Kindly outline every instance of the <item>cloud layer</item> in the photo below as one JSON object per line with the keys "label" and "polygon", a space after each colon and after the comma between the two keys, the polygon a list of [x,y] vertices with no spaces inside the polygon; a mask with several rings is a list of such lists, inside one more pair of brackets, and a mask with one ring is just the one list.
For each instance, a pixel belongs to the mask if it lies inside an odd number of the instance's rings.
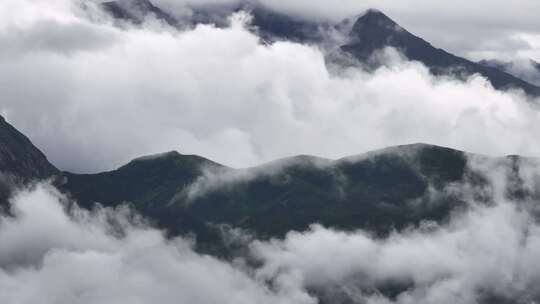
{"label": "cloud layer", "polygon": [[[0,3],[0,86],[2,93],[1,114],[30,137],[62,168],[77,171],[94,171],[112,168],[135,156],[174,149],[187,153],[198,153],[229,165],[242,167],[293,154],[314,154],[335,158],[385,146],[420,141],[489,154],[540,154],[537,131],[540,127],[540,115],[535,106],[518,92],[497,92],[484,79],[474,76],[464,83],[453,79],[433,77],[421,64],[403,61],[392,49],[381,55],[395,63],[392,68],[384,67],[372,73],[355,70],[328,71],[324,52],[315,47],[285,42],[264,45],[246,27],[246,15],[236,15],[227,29],[204,26],[181,32],[151,19],[140,28],[116,28],[102,14],[81,10],[73,0],[5,0]],[[11,215],[0,214],[0,303],[284,303],[317,303],[316,296],[328,301],[346,299],[369,303],[488,303],[495,300],[525,302],[540,301],[540,269],[536,260],[540,253],[540,229],[536,216],[537,200],[510,201],[505,192],[512,183],[505,163],[492,167],[475,163],[490,179],[488,190],[466,185],[456,191],[493,191],[495,204],[487,207],[471,199],[470,210],[441,227],[429,222],[418,229],[397,232],[381,240],[364,231],[345,232],[314,225],[309,231],[289,233],[283,240],[248,240],[248,254],[233,261],[221,260],[195,252],[189,237],[167,238],[127,208],[80,210],[47,184],[19,192],[11,201]],[[199,192],[252,176],[244,171],[234,175],[208,171],[197,183]],[[517,174],[532,193],[539,193],[539,166],[533,162]],[[536,4],[524,1],[523,23],[509,32],[526,30],[534,38],[534,24],[528,16]],[[300,2],[311,17],[328,8],[323,1]],[[334,18],[358,5],[347,1],[329,12]],[[290,3],[267,1],[267,5],[288,11],[301,12]],[[508,4],[489,2],[496,14],[509,11]],[[465,13],[486,23],[477,8]],[[406,12],[404,4],[395,4],[394,10]],[[428,12],[442,7],[425,4]],[[386,2],[377,2],[384,10]]]}
{"label": "cloud layer", "polygon": [[[151,20],[142,28],[117,29],[107,22],[89,21],[100,17],[80,10],[70,1],[9,1],[2,2],[2,11],[12,11],[0,23],[0,44],[9,46],[0,52],[2,100],[0,113],[27,135],[61,168],[78,172],[89,172],[110,169],[140,155],[172,150],[202,155],[231,166],[243,167],[294,154],[315,154],[332,159],[390,145],[415,142],[428,142],[481,153],[504,154],[514,153],[540,155],[536,131],[540,126],[539,113],[520,94],[513,92],[504,94],[494,90],[481,78],[473,77],[466,83],[432,77],[422,65],[392,59],[397,62],[392,69],[384,68],[370,74],[357,70],[341,71],[337,74],[327,68],[323,52],[315,47],[285,42],[263,45],[256,36],[245,29],[245,16],[236,15],[228,28],[220,29],[204,25],[182,33]],[[63,33],[61,43],[57,43],[59,33]]]}
{"label": "cloud layer", "polygon": [[91,213],[75,208],[66,213],[62,197],[48,186],[41,185],[34,189],[19,193],[13,200],[12,208],[15,218],[1,216],[0,222],[0,298],[3,303],[116,303],[120,302],[147,303],[316,303],[303,290],[270,290],[267,286],[251,277],[238,267],[208,256],[198,254],[193,251],[189,240],[180,238],[167,241],[161,232],[147,227],[139,221],[134,220],[128,209],[99,209]]}
{"label": "cloud layer", "polygon": [[[495,203],[491,208],[470,199],[471,209],[465,213],[456,214],[450,224],[442,226],[426,223],[418,229],[395,233],[384,239],[378,239],[363,231],[345,232],[329,229],[316,225],[304,233],[290,232],[284,240],[275,240],[271,242],[256,242],[251,245],[254,255],[261,259],[263,266],[257,272],[258,276],[281,283],[298,286],[314,291],[333,303],[334,300],[348,298],[361,303],[459,303],[536,302],[540,296],[540,290],[537,286],[540,280],[540,270],[536,262],[540,249],[540,226],[528,207],[537,208],[538,200],[513,201],[509,197],[507,191],[514,188],[511,170],[506,161],[488,164],[480,160],[472,160],[470,165],[489,179],[489,188]],[[517,174],[528,191],[539,191],[539,178],[538,163],[525,161]],[[458,190],[464,193],[475,194],[486,191],[464,183]]]}
{"label": "cloud layer", "polygon": [[[537,17],[537,13],[540,9],[540,5],[537,1],[531,0],[506,1],[500,0],[491,1],[487,0],[476,1],[472,3],[462,0],[449,2],[443,1],[431,1],[418,5],[409,0],[367,0],[363,1],[349,0],[341,0],[337,3],[330,0],[307,0],[291,1],[269,0],[249,0],[241,2],[249,2],[260,3],[277,11],[310,19],[320,19],[336,21],[357,16],[367,9],[374,8],[382,10],[404,27],[426,39],[435,45],[472,59],[498,58],[502,56],[523,57],[530,57],[540,60],[540,54],[538,50],[538,43],[540,39],[540,23]],[[155,0],[155,4],[183,15],[190,14],[187,6],[212,3],[223,4],[238,3],[238,0]],[[514,14],[507,14],[510,10]]]}
{"label": "cloud layer", "polygon": [[[183,302],[212,303],[318,303],[341,303],[346,300],[368,303],[490,303],[494,301],[533,302],[540,298],[540,269],[536,260],[540,252],[540,226],[530,207],[537,208],[538,201],[526,197],[516,201],[507,195],[507,190],[513,188],[516,176],[508,161],[486,162],[479,158],[470,163],[490,181],[483,189],[469,183],[453,188],[472,197],[480,192],[489,191],[495,203],[489,206],[471,199],[469,210],[455,214],[450,222],[441,226],[427,222],[417,228],[394,233],[384,238],[377,238],[364,231],[339,231],[314,225],[306,232],[291,232],[283,239],[253,240],[253,236],[243,238],[239,231],[232,229],[233,237],[247,243],[247,253],[232,260],[221,260],[194,252],[192,239],[180,237],[166,239],[162,232],[148,226],[144,220],[125,207],[113,209],[97,207],[94,211],[80,210],[48,185],[41,185],[19,192],[11,201],[11,216],[0,215],[0,297],[3,303],[114,303],[126,301],[136,303],[174,303]],[[524,160],[517,175],[527,190],[539,192],[540,188],[540,166],[533,160]]]}

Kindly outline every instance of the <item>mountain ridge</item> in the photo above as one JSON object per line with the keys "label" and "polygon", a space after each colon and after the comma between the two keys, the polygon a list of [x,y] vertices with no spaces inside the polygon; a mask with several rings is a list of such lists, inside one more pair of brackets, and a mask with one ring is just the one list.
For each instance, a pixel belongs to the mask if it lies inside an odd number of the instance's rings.
{"label": "mountain ridge", "polygon": [[442,49],[435,47],[425,40],[411,33],[380,11],[374,10],[368,10],[365,14],[359,17],[355,23],[350,33],[352,42],[341,47],[346,52],[351,54],[362,62],[369,62],[370,58],[378,51],[387,47],[394,47],[405,55],[408,59],[421,62],[429,68],[432,73],[436,75],[451,74],[461,79],[461,72],[465,72],[469,75],[479,74],[487,78],[495,89],[503,90],[517,88],[532,96],[540,96],[540,88],[510,74],[492,67],[482,65],[454,55]]}
{"label": "mountain ridge", "polygon": [[[473,180],[479,187],[484,183],[483,178],[468,167],[468,158],[480,158],[496,163],[502,160],[510,163],[519,185],[519,167],[524,158],[516,156],[492,158],[434,145],[419,143],[389,147],[365,153],[332,160],[307,155],[299,155],[243,169],[234,169],[196,155],[184,155],[174,151],[136,158],[114,170],[92,174],[77,174],[58,171],[29,139],[0,118],[0,160],[14,155],[5,151],[20,151],[9,168],[0,166],[0,172],[18,174],[27,182],[49,179],[62,192],[66,194],[81,206],[90,209],[98,203],[106,207],[116,207],[127,203],[146,218],[173,236],[194,232],[201,250],[223,255],[227,251],[222,247],[219,227],[223,225],[247,230],[264,238],[282,237],[290,231],[304,231],[314,223],[345,230],[363,229],[382,235],[422,223],[427,220],[441,223],[447,220],[451,214],[467,206],[462,197],[443,191],[447,185]],[[1,203],[6,207],[11,188],[0,188],[4,191]],[[511,191],[518,197],[528,193],[517,188]],[[31,164],[31,171],[16,171]],[[431,195],[433,191],[441,192],[436,198]],[[34,167],[47,169],[42,172],[36,171]]]}
{"label": "mountain ridge", "polygon": [[[142,214],[148,215],[173,234],[194,232],[202,237],[202,243],[213,241],[217,238],[207,226],[208,223],[238,226],[266,236],[280,236],[291,230],[304,230],[314,222],[346,229],[366,228],[383,234],[389,226],[402,228],[428,218],[442,221],[454,207],[465,205],[459,202],[448,203],[447,199],[442,199],[438,206],[428,210],[412,212],[406,201],[424,198],[428,187],[444,187],[447,183],[460,181],[467,170],[467,153],[453,149],[425,144],[412,144],[388,148],[334,160],[326,160],[322,167],[316,161],[323,159],[306,156],[287,158],[245,169],[235,169],[224,166],[215,167],[215,163],[207,160],[197,166],[185,165],[176,168],[169,163],[164,166],[159,158],[147,160],[145,165],[152,169],[139,170],[132,175],[128,174],[129,163],[116,170],[103,173],[82,175],[66,173],[67,180],[59,187],[87,208],[97,201],[106,206],[114,206],[120,202],[130,201]],[[201,180],[208,183],[217,183],[218,187],[213,187],[193,200],[185,196],[186,190]],[[205,175],[207,166],[218,168],[212,175]],[[175,152],[175,160],[187,160],[186,156]]]}

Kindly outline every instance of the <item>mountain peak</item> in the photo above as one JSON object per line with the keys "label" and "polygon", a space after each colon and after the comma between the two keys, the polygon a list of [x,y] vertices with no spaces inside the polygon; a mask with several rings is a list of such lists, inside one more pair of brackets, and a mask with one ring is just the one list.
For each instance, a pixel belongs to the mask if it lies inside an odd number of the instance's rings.
{"label": "mountain peak", "polygon": [[353,27],[351,34],[355,35],[360,34],[366,31],[376,31],[380,33],[382,31],[389,32],[400,32],[404,29],[382,12],[378,10],[374,9],[369,9],[363,15],[358,18]]}

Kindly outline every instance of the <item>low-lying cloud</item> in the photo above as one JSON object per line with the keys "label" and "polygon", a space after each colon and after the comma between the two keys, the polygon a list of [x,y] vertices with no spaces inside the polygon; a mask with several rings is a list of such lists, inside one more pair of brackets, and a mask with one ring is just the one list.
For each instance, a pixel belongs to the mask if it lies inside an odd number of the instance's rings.
{"label": "low-lying cloud", "polygon": [[64,199],[54,190],[47,186],[41,185],[32,190],[20,192],[12,201],[11,209],[14,217],[0,216],[0,298],[3,303],[117,303],[121,302],[144,303],[316,303],[313,299],[302,290],[272,290],[235,265],[192,251],[192,243],[189,239],[177,238],[170,240],[165,239],[162,232],[148,227],[125,208],[111,209],[97,209],[93,213],[73,207],[67,214]]}
{"label": "low-lying cloud", "polygon": [[313,290],[330,291],[360,300],[384,303],[392,302],[380,295],[387,285],[398,287],[397,303],[483,303],[482,299],[501,299],[519,302],[538,299],[540,291],[537,287],[540,279],[540,270],[537,266],[537,257],[540,252],[540,230],[526,214],[516,210],[514,205],[504,204],[491,209],[477,210],[452,222],[451,226],[425,232],[417,231],[395,234],[384,240],[378,240],[362,232],[348,233],[313,226],[310,232],[302,233],[290,233],[284,241],[257,244],[254,249],[266,265],[258,272],[263,277],[307,287]]}
{"label": "low-lying cloud", "polygon": [[[404,61],[388,52],[396,64],[371,73],[353,69],[330,72],[325,61],[325,53],[316,47],[287,42],[262,44],[257,36],[246,29],[246,14],[235,15],[229,27],[219,28],[207,25],[180,32],[154,19],[140,27],[116,28],[107,18],[80,10],[72,0],[5,0],[0,3],[0,88],[2,92],[1,114],[32,138],[63,170],[92,171],[108,169],[138,155],[172,150],[203,155],[233,166],[243,167],[294,154],[314,154],[334,158],[391,145],[422,141],[486,154],[540,154],[537,131],[540,127],[540,115],[534,102],[517,91],[496,92],[483,77],[473,76],[465,82],[432,76],[420,63]],[[452,185],[453,190],[468,193],[469,209],[456,215],[444,226],[429,222],[379,239],[365,231],[340,231],[315,224],[306,232],[290,232],[284,239],[254,240],[231,227],[235,242],[248,242],[248,255],[224,261],[195,251],[193,240],[182,235],[170,240],[127,207],[81,210],[47,184],[18,192],[11,200],[9,214],[0,214],[0,303],[284,303],[335,303],[342,300],[371,303],[447,303],[536,302],[540,300],[540,269],[537,260],[540,255],[540,226],[538,222],[539,164],[525,159],[518,173],[508,160],[492,165],[477,161],[472,166],[485,173],[490,186],[479,189],[470,184]],[[238,171],[234,173],[208,172],[198,182],[199,192],[252,178],[261,172]],[[492,195],[493,205],[475,201],[475,190]],[[510,197],[516,182],[525,188],[525,193]]]}
{"label": "low-lying cloud", "polygon": [[538,86],[540,86],[540,66],[537,62],[529,60],[517,60],[515,61],[509,62],[507,66],[505,67],[507,72],[518,77]]}
{"label": "low-lying cloud", "polygon": [[274,161],[256,167],[241,169],[235,169],[224,167],[219,167],[209,166],[201,168],[202,174],[191,184],[186,187],[180,194],[190,200],[200,197],[217,190],[217,191],[233,187],[238,184],[247,183],[261,177],[266,178],[276,176],[280,174],[286,174],[286,169],[293,167],[302,167],[326,169],[331,170],[331,160],[310,156],[296,156],[298,157],[287,158]]}
{"label": "low-lying cloud", "polygon": [[[539,23],[536,12],[540,11],[540,4],[533,0],[506,1],[502,0],[480,0],[473,3],[461,0],[449,2],[441,1],[432,1],[423,3],[411,9],[411,0],[341,0],[337,3],[331,0],[302,0],[292,1],[270,0],[154,0],[155,4],[167,10],[177,14],[180,18],[190,16],[190,6],[196,6],[212,4],[216,5],[228,5],[242,3],[258,3],[278,12],[312,20],[329,20],[335,22],[339,22],[346,18],[354,19],[368,9],[372,8],[381,10],[394,19],[404,27],[433,43],[435,46],[443,48],[464,57],[477,60],[505,56],[540,59],[540,55],[537,45],[540,40]],[[508,11],[515,12],[509,16]]]}
{"label": "low-lying cloud", "polygon": [[[260,259],[263,266],[257,272],[257,276],[282,284],[300,286],[321,295],[332,303],[348,298],[360,303],[454,303],[535,302],[540,298],[540,269],[537,265],[537,257],[540,252],[540,228],[537,217],[531,215],[527,206],[538,206],[538,201],[518,201],[507,194],[514,188],[515,177],[508,160],[486,163],[478,159],[471,161],[471,166],[487,178],[495,204],[489,208],[482,202],[470,201],[470,210],[464,213],[456,213],[448,225],[440,226],[427,222],[418,228],[394,233],[388,237],[379,239],[364,231],[344,232],[313,225],[308,232],[290,232],[284,240],[276,240],[269,242],[256,242],[252,244],[253,254]],[[539,179],[538,163],[526,159],[517,173],[525,189],[538,191]],[[459,191],[471,192],[485,191],[472,185],[462,185]]]}
{"label": "low-lying cloud", "polygon": [[0,298],[3,303],[114,303],[118,302],[161,303],[195,302],[200,303],[345,303],[450,303],[535,302],[540,298],[540,269],[536,260],[540,252],[540,225],[529,207],[539,203],[530,196],[517,198],[507,195],[517,176],[525,189],[539,191],[540,174],[538,163],[533,160],[523,160],[517,173],[510,160],[486,163],[482,158],[471,160],[471,166],[490,182],[481,189],[473,184],[465,184],[458,190],[465,192],[490,190],[494,203],[490,205],[470,199],[468,210],[454,214],[448,224],[438,225],[430,222],[379,238],[363,230],[345,232],[314,224],[308,231],[288,233],[284,239],[258,240],[251,235],[242,238],[242,232],[232,229],[235,241],[248,242],[247,254],[228,260],[222,260],[193,251],[193,240],[181,236],[167,240],[162,232],[148,226],[144,220],[126,207],[99,208],[89,211],[79,209],[51,187],[43,184],[17,193],[11,201],[11,216],[0,215]]}

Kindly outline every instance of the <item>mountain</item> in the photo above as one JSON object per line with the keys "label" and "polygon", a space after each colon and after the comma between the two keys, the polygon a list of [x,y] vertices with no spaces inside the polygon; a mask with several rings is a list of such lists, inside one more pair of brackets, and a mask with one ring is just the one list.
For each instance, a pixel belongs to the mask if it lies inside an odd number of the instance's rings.
{"label": "mountain", "polygon": [[434,200],[429,194],[432,189],[441,189],[450,183],[463,180],[466,173],[466,153],[437,146],[417,144],[391,148],[359,156],[332,161],[311,156],[298,156],[247,169],[232,169],[200,157],[171,152],[161,155],[137,159],[118,169],[109,172],[82,175],[65,173],[64,183],[58,186],[84,206],[89,207],[98,202],[106,206],[114,206],[129,201],[137,210],[173,235],[194,232],[201,246],[211,246],[219,241],[222,227],[236,227],[248,230],[262,237],[282,236],[292,230],[302,231],[314,223],[348,230],[363,228],[382,235],[394,228],[401,229],[425,220],[443,221],[447,219],[451,211],[464,207],[465,203],[456,197],[442,195]]}
{"label": "mountain", "polygon": [[165,229],[172,235],[192,233],[197,237],[199,249],[221,254],[228,251],[223,248],[223,231],[233,227],[243,229],[262,238],[281,237],[291,230],[304,231],[313,223],[346,230],[364,229],[378,235],[386,235],[394,229],[399,230],[428,221],[445,222],[451,214],[467,208],[466,198],[455,191],[444,191],[446,187],[463,182],[487,189],[476,199],[490,204],[489,188],[483,175],[467,166],[467,160],[472,157],[494,164],[503,161],[511,163],[513,182],[507,193],[518,200],[530,196],[520,180],[520,167],[524,159],[519,157],[489,158],[442,147],[423,144],[414,144],[389,148],[338,160],[331,160],[310,156],[297,156],[246,169],[233,169],[200,157],[172,152],[137,159],[113,171],[83,175],[66,173],[60,188],[86,208],[97,202],[105,206],[115,206],[127,202],[158,226]]}
{"label": "mountain", "polygon": [[526,59],[524,60],[507,61],[495,60],[483,60],[478,63],[482,65],[490,67],[495,68],[513,75],[530,83],[535,85],[540,86],[540,63],[537,62],[531,59]]}
{"label": "mountain", "polygon": [[454,55],[433,46],[428,42],[412,34],[381,12],[376,10],[368,10],[364,15],[358,18],[350,32],[351,42],[341,48],[363,62],[368,62],[371,56],[377,51],[387,47],[393,47],[401,51],[408,59],[418,61],[426,65],[435,75],[448,74],[460,75],[464,73],[468,75],[479,74],[487,78],[496,89],[518,88],[533,96],[540,96],[540,88],[494,67],[482,65]]}
{"label": "mountain", "polygon": [[163,154],[140,157],[115,170],[96,174],[76,174],[64,172],[67,182],[66,187],[86,206],[91,206],[91,202],[100,202],[106,205],[116,204],[124,201],[131,202],[140,207],[146,204],[158,204],[164,206],[169,205],[172,199],[187,186],[192,183],[203,174],[202,168],[219,168],[223,166],[201,157],[193,155],[182,155],[175,151],[171,151]]}
{"label": "mountain", "polygon": [[45,155],[37,148],[36,148],[28,138],[17,130],[2,117],[0,115],[0,205],[4,205],[6,200],[14,186],[30,182],[34,180],[46,179],[55,175],[59,172],[47,159]]}
{"label": "mountain", "polygon": [[[198,241],[199,250],[221,255],[228,254],[230,244],[224,243],[223,232],[233,227],[242,229],[263,238],[280,237],[292,230],[304,231],[313,223],[346,230],[365,229],[380,236],[428,221],[445,222],[451,214],[467,207],[465,198],[454,191],[444,191],[448,186],[465,181],[481,188],[488,184],[481,174],[467,167],[467,160],[472,157],[494,163],[505,161],[511,164],[513,180],[507,194],[523,200],[539,193],[528,193],[520,178],[520,166],[526,159],[516,156],[501,158],[488,158],[438,146],[419,144],[398,146],[350,157],[333,160],[304,155],[283,159],[245,169],[230,168],[196,155],[184,155],[174,151],[138,158],[115,170],[94,174],[77,174],[58,171],[30,141],[2,118],[0,122],[0,171],[4,177],[2,200],[3,205],[14,186],[4,182],[13,181],[17,185],[52,177],[55,185],[84,208],[91,208],[97,203],[112,207],[127,203],[157,226],[167,230],[170,235],[193,233]],[[478,199],[490,203],[489,186]]]}

